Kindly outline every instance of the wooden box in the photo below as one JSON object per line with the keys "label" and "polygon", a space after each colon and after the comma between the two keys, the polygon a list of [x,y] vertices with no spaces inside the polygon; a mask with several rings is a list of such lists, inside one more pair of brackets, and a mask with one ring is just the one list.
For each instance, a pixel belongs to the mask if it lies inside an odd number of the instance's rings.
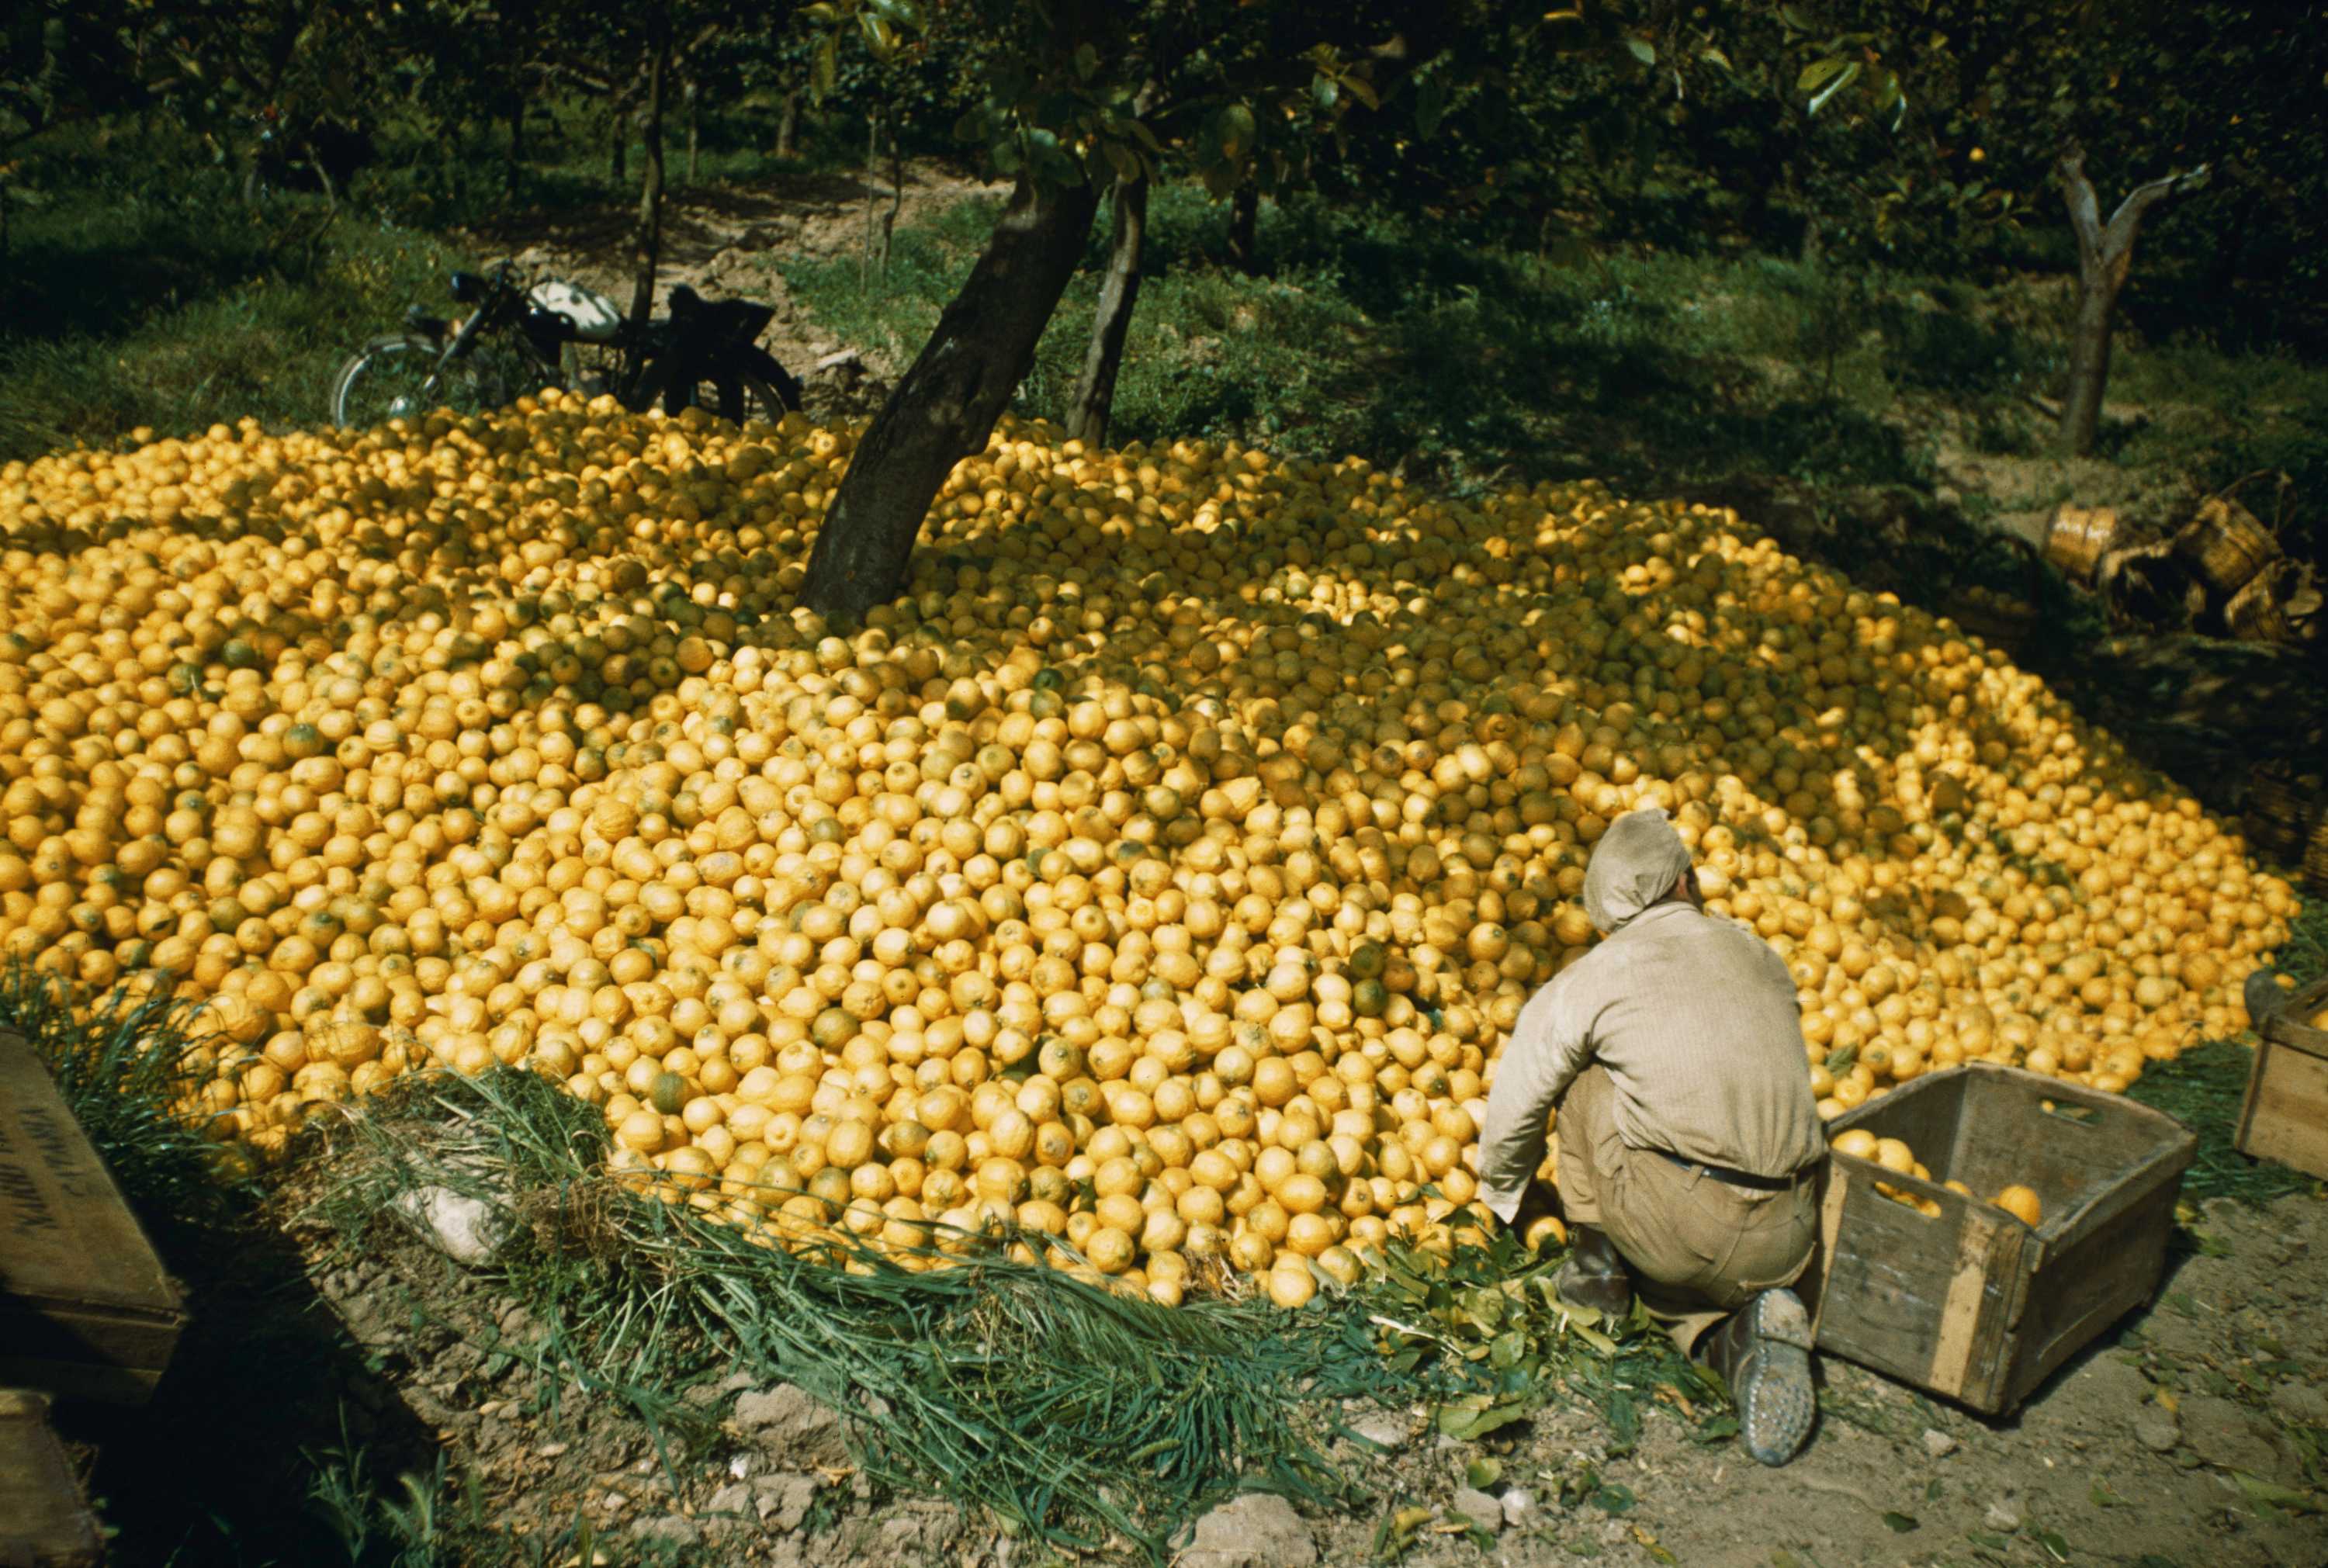
{"label": "wooden box", "polygon": [[145,1401],[167,1366],[184,1320],[178,1292],[101,1162],[25,1040],[0,1032],[0,1385],[28,1387],[60,1395],[134,1404]]}
{"label": "wooden box", "polygon": [[47,1422],[47,1397],[29,1391],[0,1388],[0,1568],[94,1568],[104,1557],[99,1528],[84,1502],[61,1442]]}
{"label": "wooden box", "polygon": [[[1985,1062],[1923,1075],[1835,1119],[1831,1133],[1855,1127],[1903,1141],[1933,1174],[1929,1182],[1838,1153],[1829,1160],[1822,1199],[1822,1253],[1815,1270],[1817,1347],[1990,1415],[2012,1412],[2051,1371],[2153,1291],[2162,1273],[2182,1178],[2195,1156],[2196,1138],[2176,1120],[2123,1097]],[[2033,1188],[2042,1207],[2035,1228],[1983,1199],[2014,1183]],[[1930,1201],[1936,1217],[1877,1192],[1878,1181]],[[1953,1178],[1981,1196],[1968,1198],[1940,1185]]]}
{"label": "wooden box", "polygon": [[2328,1178],[2328,1029],[2313,1027],[2309,1021],[2328,1008],[2328,977],[2271,1001],[2257,996],[2270,1010],[2258,1014],[2257,1031],[2259,1037],[2235,1141],[2239,1150],[2254,1158],[2273,1160],[2315,1177]]}

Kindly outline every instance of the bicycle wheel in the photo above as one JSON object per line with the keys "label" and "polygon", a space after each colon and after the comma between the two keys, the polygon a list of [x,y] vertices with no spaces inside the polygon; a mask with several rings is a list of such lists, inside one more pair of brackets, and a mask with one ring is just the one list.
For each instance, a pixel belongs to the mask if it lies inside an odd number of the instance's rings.
{"label": "bicycle wheel", "polygon": [[343,366],[334,380],[331,398],[331,418],[337,427],[370,429],[398,418],[410,418],[444,408],[461,413],[480,412],[492,405],[474,361],[465,360],[436,370],[442,346],[421,336],[392,335],[375,339]]}
{"label": "bicycle wheel", "polygon": [[441,344],[424,337],[403,334],[376,338],[342,368],[334,380],[331,408],[335,425],[369,429],[394,418],[409,418],[444,408],[459,414],[479,413],[505,407],[524,392],[540,389],[545,378],[527,365],[512,361],[499,345],[487,342],[438,371]]}

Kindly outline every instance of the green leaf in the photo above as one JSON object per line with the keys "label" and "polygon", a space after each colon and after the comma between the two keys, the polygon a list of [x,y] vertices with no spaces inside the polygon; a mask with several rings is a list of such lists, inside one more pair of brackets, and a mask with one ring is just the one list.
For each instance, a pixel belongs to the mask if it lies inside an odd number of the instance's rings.
{"label": "green leaf", "polygon": [[1845,1044],[1836,1047],[1830,1053],[1824,1065],[1830,1076],[1840,1077],[1849,1073],[1856,1064],[1858,1056],[1857,1047]]}
{"label": "green leaf", "polygon": [[1920,1522],[1915,1516],[1896,1511],[1886,1511],[1882,1516],[1882,1522],[1896,1534],[1904,1534],[1917,1530],[1920,1526]]}
{"label": "green leaf", "polygon": [[1339,85],[1333,78],[1321,74],[1314,76],[1311,89],[1313,100],[1319,110],[1330,112],[1338,99]]}
{"label": "green leaf", "polygon": [[1637,36],[1627,37],[1626,45],[1629,53],[1645,67],[1654,67],[1657,57],[1656,48],[1648,40]]}
{"label": "green leaf", "polygon": [[1797,95],[1807,98],[1812,97],[1852,67],[1853,62],[1837,56],[1812,62],[1799,74],[1796,86]]}
{"label": "green leaf", "polygon": [[803,14],[811,22],[821,25],[827,25],[839,21],[840,14],[837,6],[823,0],[817,0],[803,9]]}
{"label": "green leaf", "polygon": [[1075,52],[1074,60],[1075,69],[1079,79],[1088,80],[1096,73],[1099,64],[1099,57],[1095,47],[1087,42],[1079,45]]}
{"label": "green leaf", "polygon": [[962,114],[954,124],[952,134],[955,140],[965,143],[974,143],[985,140],[987,136],[987,121],[983,112],[975,108]]}
{"label": "green leaf", "polygon": [[1257,135],[1257,123],[1252,110],[1242,103],[1227,105],[1218,114],[1216,120],[1216,144],[1223,158],[1233,161],[1240,159],[1249,153]]}
{"label": "green leaf", "polygon": [[1380,96],[1371,82],[1365,77],[1353,73],[1346,73],[1339,78],[1341,85],[1354,98],[1371,110],[1380,108]]}
{"label": "green leaf", "polygon": [[1464,1468],[1465,1483],[1472,1488],[1483,1490],[1497,1482],[1502,1476],[1502,1465],[1498,1460],[1487,1456],[1479,1456],[1469,1460]]}
{"label": "green leaf", "polygon": [[859,22],[869,48],[878,59],[887,61],[894,52],[895,33],[885,18],[869,11],[860,14]]}
{"label": "green leaf", "polygon": [[837,47],[834,35],[828,33],[819,38],[812,64],[811,89],[812,99],[821,102],[831,94],[837,75]]}
{"label": "green leaf", "polygon": [[2232,1478],[2244,1496],[2252,1503],[2264,1504],[2298,1513],[2319,1512],[2321,1505],[2313,1495],[2278,1485],[2247,1472],[2233,1470]]}
{"label": "green leaf", "polygon": [[1838,76],[1809,100],[1807,111],[1815,116],[1829,101],[1860,75],[1862,68],[1858,61],[1854,61],[1845,65]]}
{"label": "green leaf", "polygon": [[2031,1531],[2031,1539],[2055,1562],[2066,1563],[2070,1558],[2070,1549],[2065,1538],[2057,1532],[2042,1529]]}
{"label": "green leaf", "polygon": [[1106,140],[1099,144],[1103,154],[1118,178],[1128,182],[1139,179],[1145,171],[1145,166],[1138,153],[1119,141]]}
{"label": "green leaf", "polygon": [[1735,69],[1726,53],[1717,46],[1708,46],[1701,52],[1700,58],[1715,65],[1723,70],[1734,74]]}
{"label": "green leaf", "polygon": [[1619,1483],[1607,1482],[1600,1485],[1589,1498],[1593,1505],[1612,1515],[1621,1515],[1630,1511],[1637,1505],[1637,1498],[1630,1489]]}
{"label": "green leaf", "polygon": [[1417,88],[1416,121],[1418,134],[1426,138],[1434,135],[1442,122],[1450,101],[1450,94],[1441,77],[1435,73],[1423,79]]}

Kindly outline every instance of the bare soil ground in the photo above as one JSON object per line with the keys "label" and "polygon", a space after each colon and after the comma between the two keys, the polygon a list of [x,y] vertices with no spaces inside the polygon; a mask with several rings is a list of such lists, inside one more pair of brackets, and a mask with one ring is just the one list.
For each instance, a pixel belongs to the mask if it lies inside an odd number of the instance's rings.
{"label": "bare soil ground", "polygon": [[[2218,1199],[2190,1214],[2157,1297],[2050,1380],[2014,1418],[1986,1422],[1833,1358],[1822,1361],[1821,1422],[1809,1450],[1789,1467],[1766,1469],[1645,1388],[1638,1434],[1625,1443],[1599,1411],[1555,1395],[1530,1422],[1483,1444],[1440,1437],[1426,1408],[1323,1410],[1389,1448],[1343,1441],[1337,1451],[1371,1495],[1359,1510],[1235,1533],[1234,1552],[1183,1553],[1190,1568],[1295,1568],[1376,1561],[1381,1523],[1402,1507],[1433,1509],[1400,1559],[1422,1568],[1607,1563],[1750,1568],[2120,1563],[2149,1568],[2295,1568],[2328,1561],[2321,1489],[2328,1447],[2328,1200],[2318,1188],[2259,1208]],[[299,1490],[314,1459],[359,1458],[373,1485],[395,1491],[399,1475],[466,1477],[438,1505],[458,1503],[476,1538],[550,1538],[585,1520],[612,1563],[731,1563],[890,1568],[1138,1561],[1126,1544],[1067,1560],[935,1498],[892,1495],[851,1468],[842,1417],[789,1388],[734,1376],[673,1390],[651,1412],[622,1391],[576,1379],[555,1342],[521,1308],[417,1238],[375,1225],[357,1252],[321,1225],[296,1224],[280,1257],[255,1261],[248,1278],[205,1300],[157,1406],[112,1430],[79,1432],[101,1453],[98,1490],[138,1498],[121,1561],[225,1560],[202,1522],[270,1497],[283,1508],[327,1515]],[[1458,1491],[1478,1460],[1500,1467],[1484,1523],[1466,1526]]]}
{"label": "bare soil ground", "polygon": [[[867,255],[886,221],[904,229],[973,196],[1002,194],[1003,188],[971,179],[934,161],[907,161],[898,185],[861,174],[803,171],[750,186],[718,184],[683,187],[666,194],[658,305],[673,287],[688,284],[708,298],[746,298],[774,306],[775,315],[760,343],[805,384],[807,412],[819,418],[854,418],[870,413],[887,393],[887,380],[902,369],[860,352],[856,360],[820,369],[820,361],[857,349],[815,321],[791,295],[776,259]],[[552,217],[521,212],[457,237],[484,255],[510,255],[529,270],[584,284],[627,306],[634,280],[630,256],[636,214],[627,207],[569,211]]]}

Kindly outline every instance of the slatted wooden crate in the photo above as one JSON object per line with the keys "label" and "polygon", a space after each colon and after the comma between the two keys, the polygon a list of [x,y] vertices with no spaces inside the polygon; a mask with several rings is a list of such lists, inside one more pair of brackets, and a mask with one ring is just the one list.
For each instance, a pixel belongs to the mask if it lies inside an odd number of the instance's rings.
{"label": "slatted wooden crate", "polygon": [[2282,999],[2258,1018],[2259,1038],[2236,1136],[2237,1148],[2254,1158],[2274,1160],[2314,1176],[2328,1178],[2328,1029],[2314,1027],[2310,1020],[2328,1010],[2328,976]]}
{"label": "slatted wooden crate", "polygon": [[61,1395],[136,1404],[146,1399],[170,1359],[184,1320],[178,1294],[102,1162],[67,1109],[42,1066],[22,1038],[0,1032],[0,1385],[19,1385]]}
{"label": "slatted wooden crate", "polygon": [[[1921,1076],[1835,1119],[1831,1133],[1855,1127],[1905,1141],[1934,1176],[1927,1182],[1839,1153],[1829,1160],[1822,1203],[1823,1247],[1815,1286],[1818,1347],[1992,1415],[2012,1411],[2052,1371],[2128,1310],[2148,1299],[2161,1275],[2182,1178],[2195,1155],[2196,1139],[2174,1119],[2125,1098],[1984,1062]],[[1982,1199],[2016,1182],[2036,1191],[2043,1212],[2034,1228]],[[1878,1181],[1932,1201],[1937,1218],[1877,1192]],[[1981,1196],[1968,1198],[1940,1185],[1953,1178]]]}
{"label": "slatted wooden crate", "polygon": [[83,1499],[61,1444],[47,1422],[48,1401],[44,1395],[23,1390],[0,1389],[0,1568],[94,1568],[105,1558],[98,1527]]}

